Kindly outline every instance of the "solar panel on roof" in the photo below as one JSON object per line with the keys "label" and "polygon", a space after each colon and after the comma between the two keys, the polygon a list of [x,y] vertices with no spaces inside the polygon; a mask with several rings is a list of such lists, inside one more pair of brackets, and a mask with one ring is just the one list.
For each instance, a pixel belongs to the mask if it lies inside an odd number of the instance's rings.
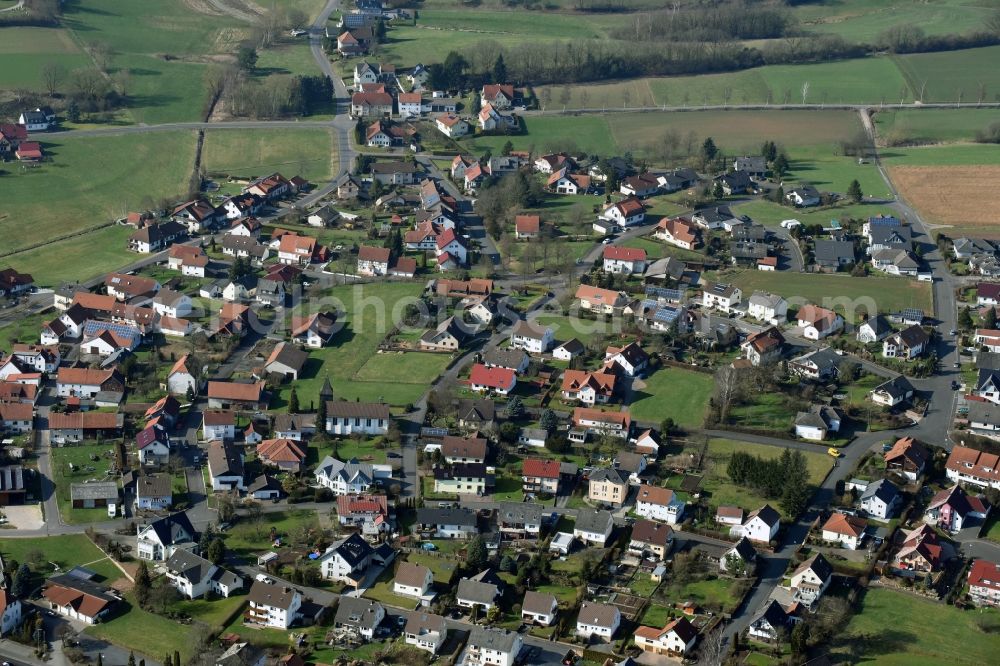
{"label": "solar panel on roof", "polygon": [[924,315],[923,311],[918,309],[913,308],[904,309],[901,313],[902,317],[906,319],[922,319]]}
{"label": "solar panel on roof", "polygon": [[98,320],[91,320],[85,324],[83,333],[85,337],[97,335],[106,330],[123,337],[132,338],[138,334],[138,329],[128,324],[122,323],[116,323]]}
{"label": "solar panel on roof", "polygon": [[679,317],[679,310],[674,308],[660,308],[653,315],[654,320],[663,322],[672,323]]}
{"label": "solar panel on roof", "polygon": [[654,286],[647,286],[645,292],[646,296],[664,300],[678,301],[682,300],[683,294],[681,290]]}

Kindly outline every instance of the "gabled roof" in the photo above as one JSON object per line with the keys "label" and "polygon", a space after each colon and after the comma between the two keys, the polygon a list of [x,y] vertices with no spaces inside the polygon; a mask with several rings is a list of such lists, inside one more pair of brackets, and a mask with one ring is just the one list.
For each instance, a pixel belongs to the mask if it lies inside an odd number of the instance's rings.
{"label": "gabled roof", "polygon": [[618,608],[612,605],[588,601],[584,601],[581,605],[577,622],[591,626],[606,628],[611,628],[615,626],[615,623],[620,621],[620,612]]}
{"label": "gabled roof", "polygon": [[821,528],[825,532],[830,532],[846,536],[857,538],[863,534],[867,526],[867,521],[863,519],[840,513],[833,513]]}
{"label": "gabled roof", "polygon": [[643,502],[658,506],[668,506],[675,501],[675,498],[673,490],[647,484],[644,484],[639,487],[636,502]]}
{"label": "gabled roof", "polygon": [[744,524],[748,523],[755,518],[759,518],[761,520],[767,525],[771,527],[780,523],[780,514],[772,507],[767,503],[760,508],[750,513],[745,520]]}
{"label": "gabled roof", "polygon": [[446,458],[451,457],[460,457],[481,459],[485,459],[487,452],[487,439],[478,437],[470,437],[466,438],[454,436],[444,436],[441,447],[441,455]]}
{"label": "gabled roof", "polygon": [[668,525],[645,519],[637,519],[632,526],[631,540],[643,543],[666,547],[669,543],[672,537],[673,529]]}
{"label": "gabled roof", "polygon": [[613,517],[611,513],[605,510],[589,509],[579,509],[575,525],[575,529],[581,531],[599,533],[604,534],[613,524]]}
{"label": "gabled roof", "polygon": [[527,458],[523,461],[522,472],[522,476],[542,478],[557,479],[560,477],[560,464],[558,461],[540,458]]}
{"label": "gabled roof", "polygon": [[497,367],[490,368],[481,364],[477,364],[472,367],[470,378],[470,382],[474,385],[478,385],[496,389],[508,389],[515,381],[516,376],[513,370]]}
{"label": "gabled roof", "polygon": [[833,573],[833,568],[822,554],[818,553],[805,561],[791,574],[793,578],[811,569],[820,580],[825,581],[829,579]]}
{"label": "gabled roof", "polygon": [[897,440],[891,450],[884,454],[884,459],[887,463],[892,462],[899,462],[906,460],[918,467],[922,467],[925,463],[928,457],[927,452],[921,444],[911,437],[905,437]]}

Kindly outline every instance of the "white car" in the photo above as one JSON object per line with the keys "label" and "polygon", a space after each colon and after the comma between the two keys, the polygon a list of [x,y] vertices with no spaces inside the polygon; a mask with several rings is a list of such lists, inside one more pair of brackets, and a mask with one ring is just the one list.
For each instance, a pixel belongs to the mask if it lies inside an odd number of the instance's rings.
{"label": "white car", "polygon": [[258,574],[255,576],[255,580],[268,584],[274,584],[274,580],[268,576],[264,574]]}

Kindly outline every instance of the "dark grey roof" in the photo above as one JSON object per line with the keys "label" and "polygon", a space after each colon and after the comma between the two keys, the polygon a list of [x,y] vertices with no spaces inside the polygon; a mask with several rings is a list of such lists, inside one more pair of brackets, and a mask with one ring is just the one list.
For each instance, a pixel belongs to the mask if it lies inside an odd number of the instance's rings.
{"label": "dark grey roof", "polygon": [[462,578],[459,583],[456,595],[456,599],[483,604],[492,604],[501,592],[495,584],[474,580],[470,578]]}
{"label": "dark grey roof", "polygon": [[267,583],[259,580],[255,580],[252,585],[246,600],[260,606],[266,606],[288,610],[291,606],[293,600],[298,593],[295,589],[284,585]]}
{"label": "dark grey roof", "polygon": [[818,554],[804,562],[794,571],[793,576],[810,568],[821,580],[826,581],[833,575],[833,568],[822,554]]}
{"label": "dark grey roof", "polygon": [[111,481],[109,482],[81,483],[75,483],[71,484],[70,492],[71,500],[101,499],[114,500],[118,500],[118,486],[116,482]]}
{"label": "dark grey roof", "polygon": [[463,399],[458,402],[457,416],[461,420],[492,421],[495,417],[495,402],[485,399]]}
{"label": "dark grey roof", "polygon": [[255,666],[261,659],[263,655],[261,650],[249,642],[237,642],[228,648],[216,661],[216,666]]}
{"label": "dark grey roof", "polygon": [[814,255],[817,262],[823,264],[853,263],[855,261],[854,246],[852,241],[819,239],[814,241]]}
{"label": "dark grey roof", "polygon": [[451,525],[471,527],[476,527],[477,523],[476,513],[473,510],[464,508],[437,508],[425,507],[416,509],[416,519],[418,524],[425,525]]}
{"label": "dark grey roof", "polygon": [[891,332],[892,327],[883,315],[879,314],[871,317],[865,322],[862,325],[866,324],[871,327],[874,333],[880,337],[885,334]]}
{"label": "dark grey roof", "polygon": [[1000,405],[996,405],[988,402],[970,402],[968,416],[970,422],[994,425],[1000,425]]}
{"label": "dark grey roof", "polygon": [[352,533],[351,535],[335,543],[331,547],[331,551],[341,556],[351,567],[355,567],[371,557],[374,551],[372,547],[357,533]]}
{"label": "dark grey roof", "polygon": [[592,471],[589,476],[589,482],[611,482],[617,485],[622,485],[627,484],[628,475],[624,470],[608,467],[606,468],[599,468]]}
{"label": "dark grey roof", "polygon": [[[159,519],[149,524],[149,526],[159,539],[162,544],[175,544],[195,541],[197,534],[185,512],[178,512]],[[139,530],[144,529],[140,526]]]}
{"label": "dark grey roof", "polygon": [[538,504],[525,502],[500,502],[497,508],[497,516],[498,522],[502,522],[519,524],[526,523],[540,523],[542,518],[543,511],[543,507]]}
{"label": "dark grey roof", "polygon": [[208,576],[214,565],[209,561],[191,552],[183,550],[176,550],[166,562],[167,569],[184,577],[193,584],[198,584]]}
{"label": "dark grey roof", "polygon": [[860,502],[876,497],[887,504],[891,503],[899,494],[897,487],[888,480],[883,478],[868,484],[865,490],[859,498]]}
{"label": "dark grey roof", "polygon": [[905,399],[908,393],[914,392],[914,388],[905,376],[900,375],[876,387],[874,391],[883,391],[890,395],[893,399]]}
{"label": "dark grey roof", "polygon": [[483,364],[512,369],[517,369],[521,367],[528,355],[522,349],[509,349],[495,348],[485,353],[483,357]]}
{"label": "dark grey roof", "polygon": [[770,626],[776,629],[787,625],[788,621],[788,615],[777,601],[772,600],[763,610],[753,617],[751,621],[751,625],[758,623],[762,619],[767,621]]}
{"label": "dark grey roof", "polygon": [[496,629],[479,626],[474,626],[470,633],[468,644],[483,649],[488,649],[498,651],[505,653],[510,653],[517,641],[519,634],[503,629]]}
{"label": "dark grey roof", "polygon": [[337,625],[367,629],[375,629],[384,617],[385,613],[384,608],[377,602],[371,600],[342,595],[339,601],[335,621]]}
{"label": "dark grey roof", "polygon": [[170,475],[166,474],[154,474],[150,475],[140,476],[136,478],[136,493],[137,497],[170,497],[172,494],[172,481]]}
{"label": "dark grey roof", "polygon": [[738,555],[745,561],[750,562],[756,557],[757,553],[753,545],[747,537],[742,537],[733,547],[731,550],[735,550]]}
{"label": "dark grey roof", "polygon": [[911,227],[907,226],[872,226],[869,231],[871,245],[885,245],[895,247],[902,247],[909,248],[912,243],[912,234]]}
{"label": "dark grey roof", "polygon": [[580,509],[578,512],[575,525],[575,529],[589,532],[604,533],[613,522],[612,514],[608,511],[592,509]]}

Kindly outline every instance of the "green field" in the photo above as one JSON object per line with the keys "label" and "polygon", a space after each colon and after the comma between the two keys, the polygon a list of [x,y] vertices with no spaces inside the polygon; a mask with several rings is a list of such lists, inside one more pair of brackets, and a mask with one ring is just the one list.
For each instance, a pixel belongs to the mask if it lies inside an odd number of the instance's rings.
{"label": "green field", "polygon": [[[711,439],[706,457],[705,472],[701,487],[711,495],[709,501],[712,506],[727,505],[737,505],[750,512],[768,502],[780,513],[781,509],[775,499],[769,500],[751,490],[731,484],[726,473],[726,468],[733,452],[737,450],[770,459],[779,457],[783,449],[778,447],[724,439]],[[809,473],[809,482],[815,486],[820,485],[833,464],[833,460],[824,452],[803,452]]]}
{"label": "green field", "polygon": [[909,279],[888,277],[851,277],[845,274],[790,274],[778,272],[744,271],[720,277],[721,281],[735,283],[748,295],[760,290],[778,294],[797,304],[808,302],[831,308],[841,313],[851,323],[862,307],[869,312],[895,312],[905,308],[918,308],[928,313],[932,311],[930,284]]}
{"label": "green field", "polygon": [[874,114],[874,120],[880,138],[891,145],[902,142],[925,143],[960,141],[968,141],[974,139],[977,131],[986,129],[989,125],[1000,122],[1000,109],[989,109],[965,108],[961,109],[934,109],[883,111]]}
{"label": "green field", "polygon": [[147,611],[140,608],[131,595],[126,595],[126,602],[130,608],[124,614],[113,617],[111,620],[87,627],[85,633],[130,650],[153,657],[178,651],[185,662],[193,657],[196,646],[185,638],[190,629],[181,623]]}
{"label": "green field", "polygon": [[680,426],[687,428],[698,428],[702,426],[710,397],[714,386],[714,380],[711,374],[704,373],[672,367],[664,367],[648,378],[640,381],[644,384],[645,388],[634,388],[634,400],[629,408],[632,418],[637,420],[658,423],[669,416]]}
{"label": "green field", "polygon": [[60,65],[68,71],[93,64],[90,57],[80,49],[66,30],[53,28],[29,27],[3,28],[3,37],[0,41],[0,70],[4,73],[0,81],[0,88],[20,88],[40,92],[44,91],[42,72],[47,63]]}
{"label": "green field", "polygon": [[891,666],[930,666],[944,663],[977,665],[994,662],[997,646],[996,629],[1000,621],[1000,611],[995,609],[962,611],[952,606],[885,589],[871,588],[864,594],[860,612],[854,615],[845,629],[837,634],[834,650],[841,655],[852,651],[861,658],[851,661],[856,664],[885,664]]}
{"label": "green field", "polygon": [[993,144],[952,144],[940,146],[921,146],[905,148],[891,148],[881,152],[881,157],[886,166],[951,166],[974,165],[995,165],[1000,164],[1000,146]]}
{"label": "green field", "polygon": [[263,176],[275,171],[280,171],[287,177],[301,175],[314,183],[331,179],[336,154],[331,131],[322,129],[285,129],[269,132],[249,130],[229,130],[206,131],[202,161],[203,166],[207,173],[220,173],[232,176],[249,177]]}
{"label": "green field", "polygon": [[619,148],[611,134],[607,120],[600,116],[589,115],[572,117],[540,116],[521,118],[526,130],[525,134],[510,136],[482,136],[462,141],[462,145],[471,145],[474,152],[479,153],[489,150],[495,154],[499,153],[509,139],[515,150],[529,150],[533,152],[554,152],[558,151],[579,152],[609,156],[618,154]]}
{"label": "green field", "polygon": [[974,105],[980,98],[982,92],[982,101],[995,101],[1000,93],[1000,73],[995,65],[1000,57],[1000,45],[982,48],[953,51],[911,54],[895,57],[899,68],[918,100],[921,88],[924,87],[922,102],[962,102]]}
{"label": "green field", "polygon": [[[190,132],[159,133],[83,138],[56,137],[42,144],[50,159],[37,168],[25,170],[13,166],[3,178],[4,195],[0,200],[0,233],[4,237],[3,252],[15,251],[47,239],[51,240],[107,224],[133,210],[152,206],[161,198],[178,199],[186,193],[194,158],[195,136]],[[49,247],[45,252],[59,263],[69,263],[82,256],[74,249],[72,260]],[[43,281],[51,278],[46,272],[27,265],[27,270],[38,273]]]}
{"label": "green field", "polygon": [[803,29],[815,33],[839,35],[850,41],[872,42],[883,30],[900,25],[913,25],[930,35],[966,32],[982,28],[982,24],[995,8],[990,3],[979,0],[935,0],[928,2],[909,0],[838,0],[833,2],[799,3],[792,11],[793,16],[799,20]]}
{"label": "green field", "polygon": [[127,240],[132,231],[129,227],[115,225],[79,235],[67,240],[47,244],[43,247],[21,252],[0,259],[3,263],[23,272],[33,272],[37,286],[56,287],[66,281],[83,281],[116,269],[136,260],[137,255],[126,249]]}
{"label": "green field", "polygon": [[790,162],[790,171],[783,179],[786,192],[799,182],[810,183],[822,192],[845,193],[853,180],[858,180],[863,192],[866,196],[873,196],[881,200],[893,199],[874,162],[868,161],[860,165],[856,158],[843,155],[839,147],[831,144],[801,147],[792,147],[787,150]]}
{"label": "green field", "polygon": [[[413,353],[404,365],[395,354],[376,355],[377,347],[392,326],[393,317],[401,317],[405,301],[419,296],[423,285],[415,283],[383,283],[338,287],[327,292],[323,299],[328,305],[346,313],[346,325],[333,339],[330,346],[311,352],[303,376],[295,385],[301,405],[305,406],[316,400],[325,379],[328,375],[336,397],[350,400],[375,401],[380,399],[398,407],[415,401],[427,391],[429,384],[443,371],[451,356]],[[280,408],[286,402],[289,389],[285,387],[274,407]]]}
{"label": "green field", "polygon": [[[863,59],[800,65],[778,65],[763,67],[760,71],[765,83],[771,91],[775,102],[784,100],[786,96],[791,103],[822,104],[846,103],[903,102],[913,101],[913,94],[893,60],[887,57],[872,57]],[[808,83],[808,94],[803,97],[803,86]]]}
{"label": "green field", "polygon": [[13,559],[20,563],[29,562],[29,555],[38,552],[42,553],[42,561],[32,567],[34,574],[41,576],[47,576],[57,572],[64,573],[76,566],[86,566],[107,581],[114,581],[123,577],[121,570],[98,548],[83,534],[31,538],[3,538],[0,542],[0,552],[6,561]]}
{"label": "green field", "polygon": [[883,206],[869,205],[851,205],[824,207],[802,208],[796,208],[760,199],[732,206],[735,213],[748,215],[754,221],[770,227],[778,227],[783,220],[792,219],[798,220],[805,225],[820,224],[826,226],[833,220],[845,221],[849,219],[857,219],[862,220],[880,213],[888,214],[892,211]]}

